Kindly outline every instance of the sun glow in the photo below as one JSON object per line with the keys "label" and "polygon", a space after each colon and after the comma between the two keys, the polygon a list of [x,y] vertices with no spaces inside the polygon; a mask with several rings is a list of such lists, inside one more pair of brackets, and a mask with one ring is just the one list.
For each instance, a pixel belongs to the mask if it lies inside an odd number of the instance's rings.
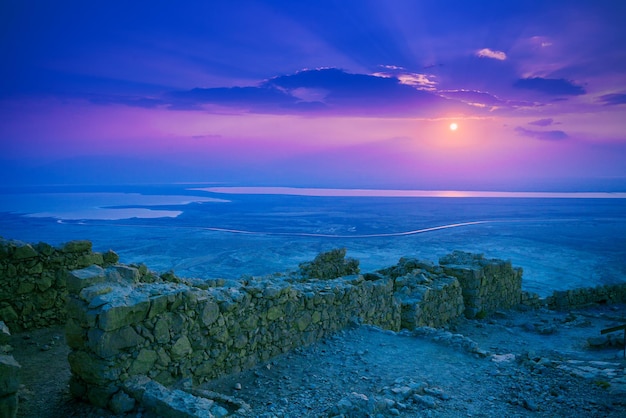
{"label": "sun glow", "polygon": [[449,125],[449,129],[452,131],[456,131],[458,128],[458,124],[454,122]]}

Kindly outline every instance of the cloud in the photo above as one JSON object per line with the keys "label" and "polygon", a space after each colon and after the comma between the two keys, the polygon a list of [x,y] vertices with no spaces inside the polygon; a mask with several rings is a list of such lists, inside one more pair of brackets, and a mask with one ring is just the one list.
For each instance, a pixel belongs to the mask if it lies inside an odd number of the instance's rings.
{"label": "cloud", "polygon": [[424,77],[410,77],[401,79],[395,76],[386,76],[349,73],[340,69],[332,68],[320,68],[303,70],[293,74],[280,76],[269,79],[256,86],[240,87],[196,88],[191,90],[169,93],[166,99],[170,101],[170,109],[200,109],[212,105],[238,108],[256,113],[279,113],[330,112],[334,114],[423,115],[431,115],[448,106],[463,106],[417,86],[430,85],[431,81]]}
{"label": "cloud", "polygon": [[390,71],[384,72],[377,72],[372,74],[374,77],[395,78],[402,84],[412,86],[419,89],[436,91],[437,82],[435,80],[436,76],[431,74],[415,73],[406,71],[403,67],[383,66],[385,68]]}
{"label": "cloud", "polygon": [[521,135],[541,140],[550,141],[558,141],[563,140],[568,138],[568,135],[563,131],[559,130],[543,131],[531,130],[520,127],[516,127],[515,130],[517,132]]}
{"label": "cloud", "polygon": [[192,139],[203,140],[211,140],[222,139],[222,135],[216,134],[205,134],[203,135],[192,135],[191,137]]}
{"label": "cloud", "polygon": [[390,65],[380,65],[381,68],[384,68],[390,70],[405,70],[405,68],[400,66]]}
{"label": "cloud", "polygon": [[476,56],[480,57],[481,58],[488,58],[503,61],[507,59],[507,55],[504,52],[500,51],[492,50],[488,48],[484,48],[476,52]]}
{"label": "cloud", "polygon": [[166,95],[177,108],[200,109],[202,104],[218,104],[226,106],[245,107],[250,105],[263,103],[267,106],[285,106],[296,103],[297,99],[283,91],[272,86],[262,86],[258,87],[231,87],[209,88],[195,88],[191,90],[173,92]]}
{"label": "cloud", "polygon": [[626,104],[626,93],[610,93],[612,94],[607,94],[599,97],[599,101],[604,105],[606,106],[615,105]]}
{"label": "cloud", "polygon": [[106,105],[121,104],[133,107],[139,107],[149,109],[157,108],[166,104],[162,99],[153,97],[130,96],[124,95],[89,94],[85,97],[92,103],[102,105]]}
{"label": "cloud", "polygon": [[545,119],[541,119],[529,122],[528,124],[531,125],[539,126],[543,127],[552,125],[554,121],[553,120],[552,118],[543,118]]}
{"label": "cloud", "polygon": [[524,78],[516,81],[513,86],[522,89],[535,90],[546,94],[555,95],[582,95],[587,93],[582,86],[577,85],[566,79],[555,79],[536,77],[532,77],[530,78]]}
{"label": "cloud", "polygon": [[541,105],[533,102],[513,100],[505,100],[489,93],[473,90],[446,90],[444,91],[439,91],[440,95],[447,98],[460,101],[469,105],[477,107],[488,107],[492,110],[503,108],[533,107]]}

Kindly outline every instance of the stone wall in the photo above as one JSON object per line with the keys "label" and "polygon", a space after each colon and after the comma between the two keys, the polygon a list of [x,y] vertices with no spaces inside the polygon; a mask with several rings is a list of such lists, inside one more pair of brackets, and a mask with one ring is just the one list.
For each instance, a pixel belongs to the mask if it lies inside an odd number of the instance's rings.
{"label": "stone wall", "polygon": [[456,251],[451,254],[440,259],[439,263],[446,274],[458,279],[462,290],[465,307],[465,317],[472,318],[487,315],[499,309],[508,309],[520,305],[522,294],[521,288],[522,274],[522,268],[512,268],[511,262],[495,259],[485,259],[482,254],[473,254]]}
{"label": "stone wall", "polygon": [[394,282],[394,292],[401,305],[402,319],[401,328],[413,330],[417,327],[427,326],[438,328],[447,326],[464,312],[464,305],[461,287],[457,279],[447,276],[440,266],[436,266],[431,263],[410,258],[402,258],[397,265],[379,271],[378,274],[392,278]]}
{"label": "stone wall", "polygon": [[556,291],[550,296],[545,299],[545,304],[549,309],[558,310],[563,310],[587,306],[598,303],[603,304],[612,304],[626,302],[626,283],[621,284],[609,285],[594,287],[573,289],[564,291]]}
{"label": "stone wall", "polygon": [[400,308],[394,296],[394,284],[392,278],[354,275],[328,280],[303,279],[296,277],[255,278],[239,281],[187,281],[171,277],[151,277],[148,282],[137,269],[125,266],[92,267],[71,272],[67,279],[69,295],[66,335],[71,351],[69,360],[73,375],[70,387],[74,395],[82,397],[99,406],[110,406],[119,395],[124,382],[132,376],[145,375],[166,386],[186,378],[201,382],[249,368],[296,347],[307,345],[346,327],[352,322],[361,322],[395,330],[400,329]]}
{"label": "stone wall", "polygon": [[112,250],[104,254],[92,252],[92,244],[88,241],[73,241],[57,248],[44,243],[34,245],[0,239],[0,318],[14,331],[39,328],[65,323],[65,306],[67,293],[65,279],[67,271],[95,264],[100,265],[117,263],[118,257]]}
{"label": "stone wall", "polygon": [[[319,256],[311,263],[303,263],[298,272],[237,280],[180,279],[171,274],[161,276],[129,266],[117,265],[104,269],[96,265],[70,272],[67,277],[68,299],[66,337],[71,350],[69,359],[72,371],[71,392],[97,405],[115,409],[119,399],[132,395],[125,389],[125,382],[138,376],[144,376],[167,387],[186,378],[198,383],[250,368],[297,347],[310,344],[354,323],[366,323],[393,330],[423,326],[444,327],[466,311],[464,282],[484,298],[482,304],[472,306],[490,310],[508,307],[514,294],[521,298],[521,271],[512,269],[509,263],[463,254],[463,264],[438,266],[414,259],[403,259],[396,265],[374,273],[358,274],[358,261],[344,259],[345,251],[336,250]],[[506,307],[488,297],[485,287],[505,296]],[[477,285],[464,277],[466,270],[479,279]],[[518,288],[502,290],[504,283]],[[462,280],[455,278],[452,273],[462,275]]]}
{"label": "stone wall", "polygon": [[[111,251],[105,254],[94,253],[89,241],[74,241],[57,248],[41,243],[34,245],[0,240],[0,319],[17,331],[66,323],[66,338],[71,350],[69,357],[72,374],[70,385],[73,394],[119,413],[131,411],[136,402],[131,398],[143,399],[147,393],[166,393],[175,398],[180,393],[164,388],[180,381],[201,382],[249,368],[297,347],[310,344],[354,323],[366,323],[394,330],[421,327],[445,327],[461,315],[472,318],[521,305],[534,308],[568,309],[596,303],[626,302],[626,284],[557,292],[545,299],[521,289],[522,270],[511,266],[510,262],[486,259],[481,255],[457,252],[442,258],[437,264],[404,257],[395,266],[359,276],[358,260],[345,259],[346,249],[334,250],[320,255],[295,272],[234,280],[212,279],[180,279],[170,272],[159,275],[142,266],[119,265],[117,255]],[[16,393],[19,382],[19,366],[0,345],[0,408],[14,414],[17,403]],[[137,382],[150,381],[154,391],[137,390]]]}

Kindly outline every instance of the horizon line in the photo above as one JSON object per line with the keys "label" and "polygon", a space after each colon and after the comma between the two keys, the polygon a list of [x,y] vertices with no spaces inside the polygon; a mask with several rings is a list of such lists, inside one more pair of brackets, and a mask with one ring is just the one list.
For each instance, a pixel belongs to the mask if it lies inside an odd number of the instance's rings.
{"label": "horizon line", "polygon": [[357,188],[353,189],[339,188],[306,188],[290,187],[234,186],[230,187],[222,186],[223,187],[191,188],[187,190],[202,191],[223,194],[273,195],[286,195],[320,197],[405,197],[462,198],[561,198],[626,199],[626,192],[520,192],[486,191],[435,190],[412,190],[390,189],[369,189]]}

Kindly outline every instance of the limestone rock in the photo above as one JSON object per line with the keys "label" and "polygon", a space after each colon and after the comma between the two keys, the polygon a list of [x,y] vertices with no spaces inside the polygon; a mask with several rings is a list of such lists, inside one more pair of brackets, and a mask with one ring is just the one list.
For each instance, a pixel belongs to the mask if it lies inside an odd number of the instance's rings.
{"label": "limestone rock", "polygon": [[147,315],[150,308],[150,303],[147,296],[138,292],[127,293],[116,286],[112,292],[97,296],[107,302],[103,306],[98,319],[98,326],[105,331],[115,330],[124,326],[137,323],[143,320]]}
{"label": "limestone rock", "polygon": [[116,282],[132,284],[133,283],[138,283],[140,279],[140,274],[137,268],[127,266],[117,265],[107,268],[105,271],[108,280]]}
{"label": "limestone rock", "polygon": [[71,271],[67,274],[66,283],[69,293],[77,294],[84,288],[95,284],[104,282],[106,278],[105,272],[103,268],[95,265],[81,269]]}
{"label": "limestone rock", "polygon": [[129,394],[139,400],[144,408],[157,416],[165,418],[213,418],[214,416],[210,411],[214,405],[213,401],[205,398],[197,397],[189,393],[176,389],[171,390],[160,384],[144,376],[127,380],[124,388]]}

